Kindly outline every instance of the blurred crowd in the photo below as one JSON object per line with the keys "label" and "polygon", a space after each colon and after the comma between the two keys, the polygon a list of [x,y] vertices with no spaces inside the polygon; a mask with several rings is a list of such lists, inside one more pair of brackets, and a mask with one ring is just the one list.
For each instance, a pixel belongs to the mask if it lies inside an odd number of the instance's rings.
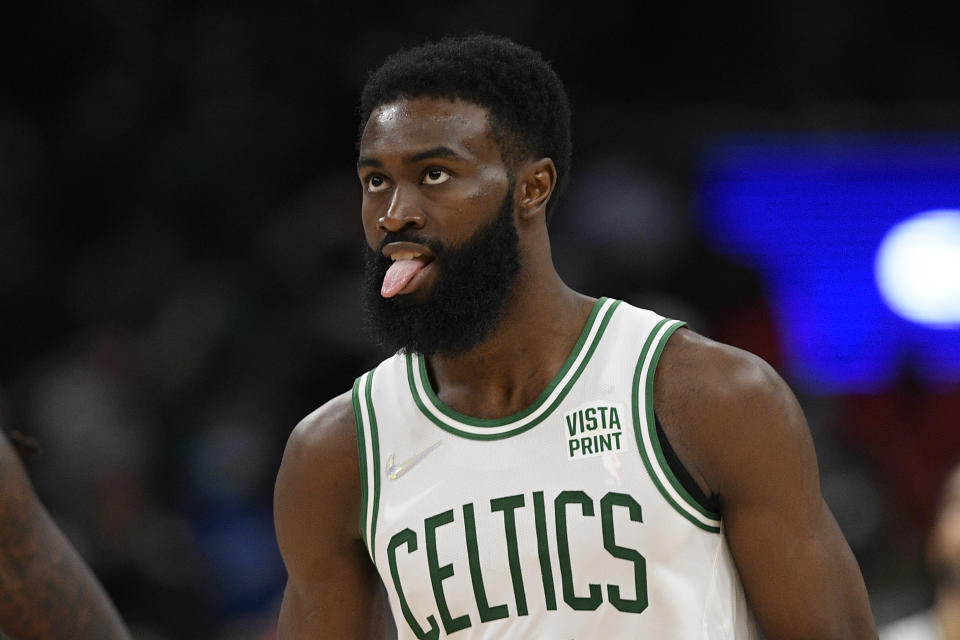
{"label": "blurred crowd", "polygon": [[[37,438],[44,451],[27,465],[42,500],[103,582],[138,639],[271,639],[285,574],[272,536],[272,484],[287,435],[299,419],[386,355],[363,332],[358,293],[360,266],[359,190],[354,172],[355,101],[366,72],[394,48],[450,31],[486,30],[510,35],[543,51],[568,85],[574,106],[575,164],[573,180],[551,228],[558,269],[571,285],[591,295],[615,296],[687,321],[701,333],[752,351],[788,373],[762,282],[750,268],[716,255],[699,229],[695,187],[696,155],[715,133],[736,129],[943,128],[960,116],[960,59],[948,24],[861,3],[761,10],[737,17],[715,8],[683,17],[622,2],[605,11],[559,10],[551,3],[482,2],[445,9],[426,3],[410,7],[231,4],[100,0],[92,3],[64,2],[54,12],[36,3],[0,26],[4,86],[0,93],[0,384],[15,427]],[[933,513],[936,488],[960,451],[960,386],[926,389],[905,377],[902,387],[856,397],[814,395],[798,388],[820,455],[824,492],[862,564],[878,620],[889,620],[923,606],[930,593],[922,568],[922,542]]]}

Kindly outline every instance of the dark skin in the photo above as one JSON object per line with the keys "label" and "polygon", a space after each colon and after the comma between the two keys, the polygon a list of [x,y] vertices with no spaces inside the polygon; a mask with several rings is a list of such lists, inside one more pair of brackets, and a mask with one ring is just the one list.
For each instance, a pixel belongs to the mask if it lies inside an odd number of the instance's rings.
{"label": "dark skin", "polygon": [[[865,587],[855,559],[820,494],[817,465],[807,423],[792,392],[772,368],[755,356],[681,329],[668,341],[655,376],[654,404],[671,445],[706,494],[721,500],[726,536],[751,605],[766,636],[772,640],[876,638]],[[379,578],[362,543],[359,527],[360,477],[350,393],[345,392],[303,420],[290,437],[275,487],[275,516],[278,539],[289,575],[278,626],[280,640],[328,637],[351,639],[384,637]],[[509,175],[482,108],[467,102],[424,98],[385,104],[372,113],[361,140],[359,174],[364,190],[362,217],[368,245],[378,247],[386,232],[409,228],[450,245],[464,240],[493,215],[509,188]],[[515,222],[520,240],[522,268],[503,320],[493,334],[463,356],[429,358],[429,368],[440,400],[458,411],[481,419],[508,416],[528,406],[557,374],[585,324],[594,300],[567,287],[554,270],[544,212],[556,182],[556,171],[550,158],[528,160],[513,168]],[[426,295],[434,277],[427,267],[399,295]]]}
{"label": "dark skin", "polygon": [[17,453],[5,436],[0,435],[0,566],[0,629],[12,640],[130,640],[130,636],[117,612],[94,575],[54,523],[36,496]]}

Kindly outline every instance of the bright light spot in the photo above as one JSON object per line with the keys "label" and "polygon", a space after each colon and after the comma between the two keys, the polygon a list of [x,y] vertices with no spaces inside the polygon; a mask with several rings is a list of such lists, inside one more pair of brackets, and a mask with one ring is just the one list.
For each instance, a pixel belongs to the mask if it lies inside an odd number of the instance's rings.
{"label": "bright light spot", "polygon": [[909,321],[938,328],[960,328],[960,210],[936,210],[918,214],[896,224],[886,233],[877,251],[875,263],[875,277],[881,296],[893,312]]}

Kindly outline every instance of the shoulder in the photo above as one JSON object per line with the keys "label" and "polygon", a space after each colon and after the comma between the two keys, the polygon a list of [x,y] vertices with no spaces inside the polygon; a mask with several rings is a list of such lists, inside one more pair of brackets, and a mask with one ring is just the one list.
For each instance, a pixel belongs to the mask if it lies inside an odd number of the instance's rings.
{"label": "shoulder", "polygon": [[691,392],[695,394],[699,402],[707,401],[729,409],[743,406],[743,401],[772,400],[789,391],[781,376],[766,362],[757,356],[741,349],[709,339],[688,329],[682,328],[673,335],[665,347],[656,372],[656,382],[666,398],[678,400]]}
{"label": "shoulder", "polygon": [[298,462],[304,458],[311,459],[315,456],[328,457],[333,454],[342,453],[355,448],[355,433],[352,391],[347,391],[330,400],[303,418],[295,427],[289,436],[285,451],[283,464]]}
{"label": "shoulder", "polygon": [[816,464],[808,427],[797,399],[787,384],[771,365],[755,355],[735,347],[714,341],[687,329],[680,329],[672,336],[664,349],[655,374],[654,403],[668,436],[699,478],[715,493],[723,493],[723,487],[752,470],[759,470],[761,459],[772,463],[786,453],[801,456],[793,462],[806,466]]}
{"label": "shoulder", "polygon": [[655,374],[656,406],[668,413],[681,413],[684,418],[699,423],[726,423],[764,415],[781,414],[789,418],[803,418],[795,396],[781,376],[766,362],[754,354],[707,338],[687,329],[680,329],[669,340],[663,352]]}
{"label": "shoulder", "polygon": [[655,376],[654,401],[665,430],[681,460],[719,501],[723,519],[723,531],[748,600],[766,636],[781,638],[876,638],[865,587],[854,557],[820,493],[816,456],[806,421],[795,395],[772,367],[757,356],[685,330],[676,332],[665,347]]}
{"label": "shoulder", "polygon": [[359,466],[351,391],[347,391],[329,401],[308,415],[298,423],[289,436],[277,476],[274,494],[274,512],[278,537],[281,541],[310,519],[329,519],[328,524],[340,523],[348,527],[354,513],[359,513],[360,491]]}

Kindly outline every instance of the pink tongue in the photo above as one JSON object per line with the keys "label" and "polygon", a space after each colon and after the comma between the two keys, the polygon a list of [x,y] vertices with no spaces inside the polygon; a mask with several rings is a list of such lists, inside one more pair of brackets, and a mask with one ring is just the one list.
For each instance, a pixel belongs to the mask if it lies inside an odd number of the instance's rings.
{"label": "pink tongue", "polygon": [[413,259],[397,260],[392,264],[385,275],[381,290],[381,295],[386,298],[392,297],[405,287],[410,280],[425,266],[421,260]]}

